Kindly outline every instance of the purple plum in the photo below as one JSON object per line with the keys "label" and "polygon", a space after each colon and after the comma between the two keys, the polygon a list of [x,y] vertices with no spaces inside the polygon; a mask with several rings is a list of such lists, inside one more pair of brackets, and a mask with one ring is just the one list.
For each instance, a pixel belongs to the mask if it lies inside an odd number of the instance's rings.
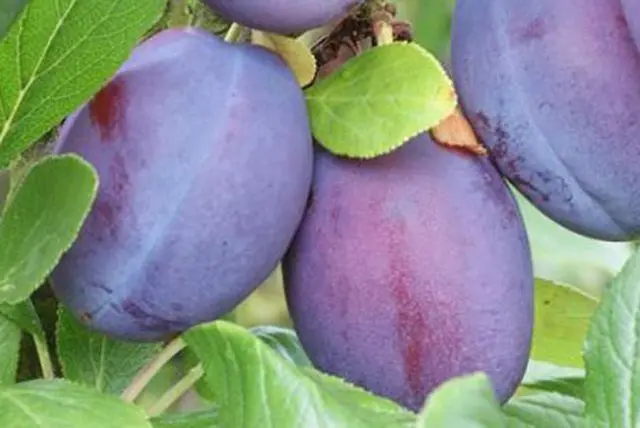
{"label": "purple plum", "polygon": [[640,49],[640,0],[621,0],[627,23],[631,32],[633,36],[637,47]]}
{"label": "purple plum", "polygon": [[483,371],[489,375],[500,400],[505,401],[513,393],[523,376],[530,353],[533,317],[533,273],[528,238],[516,203],[506,184],[487,158],[436,145],[427,134],[422,134],[389,155],[365,161],[342,159],[320,149],[316,154],[315,171],[310,202],[304,219],[283,264],[287,302],[302,346],[318,370],[340,377],[373,393],[391,399],[412,410],[419,410],[430,392],[452,377]]}
{"label": "purple plum", "polygon": [[640,237],[640,119],[640,55],[628,24],[640,22],[632,12],[639,2],[627,1],[627,20],[620,2],[610,0],[566,1],[544,0],[525,2],[517,0],[496,0],[489,2],[458,0],[454,15],[452,49],[452,66],[454,79],[463,109],[480,137],[490,150],[498,168],[532,203],[553,220],[579,234],[604,240],[625,241]]}
{"label": "purple plum", "polygon": [[287,249],[304,212],[312,177],[313,149],[304,96],[292,72],[278,56],[258,46],[230,44],[197,29],[164,31],[141,45],[106,87],[65,122],[56,151],[77,153],[93,165],[100,175],[98,197],[75,245],[62,259],[51,277],[58,298],[90,327],[118,338],[143,341],[164,339],[200,323],[216,319],[233,309],[270,275]]}
{"label": "purple plum", "polygon": [[323,26],[334,20],[347,15],[351,9],[362,3],[364,0],[273,0],[269,1],[259,0],[204,0],[210,7],[228,20],[239,23],[250,28],[284,34],[301,33],[310,29]]}

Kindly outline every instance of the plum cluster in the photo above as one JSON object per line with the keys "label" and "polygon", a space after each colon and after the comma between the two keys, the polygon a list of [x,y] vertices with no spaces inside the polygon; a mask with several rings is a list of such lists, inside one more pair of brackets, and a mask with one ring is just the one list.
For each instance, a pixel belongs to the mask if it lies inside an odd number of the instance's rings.
{"label": "plum cluster", "polygon": [[[433,389],[451,377],[481,371],[488,373],[502,402],[511,396],[523,375],[529,356],[533,317],[532,266],[527,236],[514,197],[488,158],[438,145],[425,132],[390,154],[367,161],[337,157],[313,144],[304,95],[289,67],[275,53],[254,45],[230,43],[197,29],[173,29],[162,32],[140,45],[107,86],[65,121],[55,151],[78,153],[95,167],[101,180],[97,198],[77,241],[52,274],[53,288],[61,302],[89,327],[120,339],[142,341],[166,339],[195,325],[220,318],[249,296],[282,261],[288,306],[303,347],[316,367],[416,411]],[[229,18],[257,28],[289,32],[303,30],[342,14],[354,1],[297,2],[280,0],[268,2],[209,1]]]}
{"label": "plum cluster", "polygon": [[489,2],[458,0],[454,16],[452,47],[452,65],[454,78],[463,108],[477,133],[492,152],[498,168],[529,200],[552,219],[577,233],[604,240],[626,241],[640,238],[640,169],[636,164],[640,159],[640,0],[592,0],[587,2],[544,0],[525,2],[517,0],[496,0]]}

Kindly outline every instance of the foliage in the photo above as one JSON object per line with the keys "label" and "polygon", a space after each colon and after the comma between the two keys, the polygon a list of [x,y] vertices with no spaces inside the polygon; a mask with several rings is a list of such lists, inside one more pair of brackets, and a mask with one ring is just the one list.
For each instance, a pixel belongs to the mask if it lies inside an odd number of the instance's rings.
{"label": "foliage", "polygon": [[[193,428],[275,426],[279,428],[310,427],[598,427],[633,428],[640,424],[640,251],[629,243],[605,243],[573,234],[545,217],[526,201],[517,196],[532,246],[536,277],[536,309],[531,362],[518,392],[504,406],[497,402],[489,377],[480,372],[449,380],[427,397],[419,414],[314,368],[296,334],[282,318],[282,283],[266,284],[246,300],[263,299],[250,307],[258,326],[241,314],[195,326],[169,342],[131,343],[90,330],[60,305],[52,320],[36,293],[77,237],[101,187],[96,168],[76,155],[49,154],[60,124],[104,86],[142,40],[165,28],[186,24],[246,39],[237,28],[193,0],[5,0],[0,7],[0,169],[0,241],[0,427],[163,427]],[[357,158],[373,158],[395,150],[416,134],[429,130],[453,112],[458,100],[446,70],[452,1],[399,0],[399,17],[415,20],[415,42],[382,43],[344,61],[332,75],[308,85],[312,71],[325,70],[328,63],[311,65],[311,48],[315,55],[331,28],[294,38],[260,33],[262,45],[282,54],[305,88],[314,138],[327,150]],[[268,305],[279,307],[277,319],[257,313]],[[199,395],[195,401],[184,399],[187,392]],[[313,41],[310,49],[302,41]]]}

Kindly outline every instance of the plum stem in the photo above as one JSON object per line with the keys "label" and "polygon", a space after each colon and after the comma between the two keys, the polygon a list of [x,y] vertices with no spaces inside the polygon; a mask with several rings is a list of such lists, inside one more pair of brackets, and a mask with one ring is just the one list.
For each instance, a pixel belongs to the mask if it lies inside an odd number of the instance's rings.
{"label": "plum stem", "polygon": [[55,376],[50,352],[44,336],[36,335],[32,335],[34,343],[38,357],[42,373],[43,378],[47,380],[53,380]]}
{"label": "plum stem", "polygon": [[225,41],[230,43],[237,42],[240,38],[242,35],[244,29],[243,28],[240,24],[234,23],[230,26],[230,27],[226,34],[224,38]]}
{"label": "plum stem", "polygon": [[154,377],[164,366],[168,362],[186,347],[186,343],[179,337],[169,343],[155,358],[139,371],[130,384],[121,395],[122,399],[129,402],[134,402]]}
{"label": "plum stem", "polygon": [[152,407],[148,410],[147,414],[151,417],[157,416],[163,413],[168,409],[188,391],[204,374],[204,370],[202,364],[199,364],[192,368],[187,374],[164,393]]}
{"label": "plum stem", "polygon": [[394,17],[393,13],[385,7],[381,7],[380,9],[374,11],[371,15],[372,25],[372,29],[377,45],[387,45],[394,42],[394,29],[393,25]]}

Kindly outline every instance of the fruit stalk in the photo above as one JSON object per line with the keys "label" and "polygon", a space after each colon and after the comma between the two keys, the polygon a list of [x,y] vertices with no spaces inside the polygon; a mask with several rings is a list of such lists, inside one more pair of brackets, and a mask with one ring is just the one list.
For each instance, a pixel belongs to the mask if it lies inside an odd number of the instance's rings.
{"label": "fruit stalk", "polygon": [[186,347],[186,343],[180,338],[177,338],[172,341],[146,366],[141,370],[121,395],[122,399],[129,402],[134,402],[159,371],[172,359]]}

